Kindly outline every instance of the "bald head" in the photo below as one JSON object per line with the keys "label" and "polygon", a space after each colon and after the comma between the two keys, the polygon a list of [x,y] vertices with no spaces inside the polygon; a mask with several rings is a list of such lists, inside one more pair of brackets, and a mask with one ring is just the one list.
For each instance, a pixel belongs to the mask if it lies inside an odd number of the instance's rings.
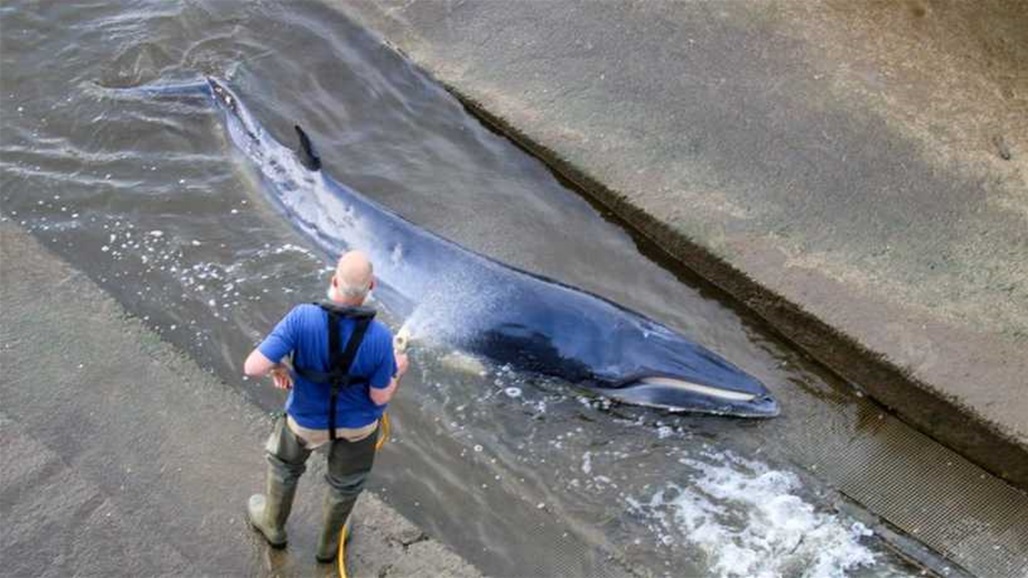
{"label": "bald head", "polygon": [[354,304],[359,304],[363,302],[372,286],[373,280],[373,267],[367,255],[360,251],[349,251],[340,256],[332,282],[332,286],[335,290],[336,300],[348,302]]}

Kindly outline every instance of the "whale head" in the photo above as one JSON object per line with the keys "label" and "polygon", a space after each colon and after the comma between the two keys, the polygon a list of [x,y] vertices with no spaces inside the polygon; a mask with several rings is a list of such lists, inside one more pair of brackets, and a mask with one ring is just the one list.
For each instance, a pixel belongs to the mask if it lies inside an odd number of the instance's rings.
{"label": "whale head", "polygon": [[623,309],[604,305],[589,296],[564,292],[565,299],[559,300],[560,307],[547,307],[538,299],[514,299],[473,332],[475,337],[465,345],[471,351],[530,372],[559,376],[590,389],[601,395],[627,404],[655,407],[675,412],[691,412],[744,417],[773,417],[779,414],[778,402],[761,382],[714,353],[656,322]]}
{"label": "whale head", "polygon": [[625,403],[663,408],[673,411],[694,412],[745,417],[775,417],[780,411],[778,403],[763,383],[707,349],[648,319],[642,319],[617,333],[615,346],[619,349],[618,362],[606,368],[600,377],[602,394]]}

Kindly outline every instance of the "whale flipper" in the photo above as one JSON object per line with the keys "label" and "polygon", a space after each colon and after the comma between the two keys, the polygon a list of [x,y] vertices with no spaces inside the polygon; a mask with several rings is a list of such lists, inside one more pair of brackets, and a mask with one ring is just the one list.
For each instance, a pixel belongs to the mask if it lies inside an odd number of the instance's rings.
{"label": "whale flipper", "polygon": [[309,137],[299,125],[293,125],[299,137],[299,147],[297,151],[298,158],[303,166],[309,170],[313,171],[317,171],[321,169],[321,162],[320,158],[314,151]]}

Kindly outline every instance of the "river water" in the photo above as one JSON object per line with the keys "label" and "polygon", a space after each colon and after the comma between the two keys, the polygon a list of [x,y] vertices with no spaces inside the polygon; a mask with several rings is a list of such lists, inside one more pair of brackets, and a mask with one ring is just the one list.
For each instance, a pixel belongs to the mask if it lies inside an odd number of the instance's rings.
{"label": "river water", "polygon": [[501,366],[477,367],[428,343],[413,351],[413,369],[392,409],[394,431],[374,473],[373,489],[400,511],[490,575],[859,576],[902,575],[909,571],[875,533],[835,508],[841,498],[810,470],[809,446],[866,434],[884,415],[708,286],[666,262],[660,253],[561,184],[541,163],[484,127],[448,93],[373,36],[321,3],[141,2],[117,6],[91,2],[8,2],[0,9],[2,208],[4,218],[16,222],[87,274],[161,335],[270,411],[283,403],[269,383],[243,380],[240,367],[247,352],[293,304],[322,296],[330,263],[271,203],[256,170],[233,148],[213,107],[203,100],[126,98],[114,88],[216,75],[226,79],[273,134],[289,143],[295,122],[311,133],[329,174],[421,226],[485,255],[593,292],[659,320],[721,354],[769,385],[783,406],[783,416],[766,422],[677,415],[609,404],[557,381],[517,374]]}

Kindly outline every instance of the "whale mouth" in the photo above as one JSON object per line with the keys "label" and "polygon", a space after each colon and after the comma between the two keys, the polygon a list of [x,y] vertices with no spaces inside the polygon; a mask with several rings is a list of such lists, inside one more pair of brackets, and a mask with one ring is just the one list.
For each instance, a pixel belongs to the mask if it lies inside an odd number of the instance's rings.
{"label": "whale mouth", "polygon": [[622,382],[616,387],[598,389],[603,395],[627,404],[660,408],[674,412],[687,412],[740,417],[767,418],[779,415],[779,404],[761,384],[754,382],[752,391],[745,391],[737,388],[712,385],[677,376],[651,375],[639,376]]}
{"label": "whale mouth", "polygon": [[754,394],[705,385],[678,378],[658,376],[649,376],[634,380],[633,385],[652,385],[705,396],[711,398],[735,402],[750,402],[759,397]]}

